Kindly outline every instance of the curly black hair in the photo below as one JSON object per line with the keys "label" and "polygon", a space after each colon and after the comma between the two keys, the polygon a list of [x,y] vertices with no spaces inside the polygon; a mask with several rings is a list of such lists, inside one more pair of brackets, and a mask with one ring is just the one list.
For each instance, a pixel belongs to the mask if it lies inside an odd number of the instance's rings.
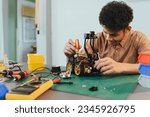
{"label": "curly black hair", "polygon": [[133,12],[132,8],[128,6],[125,2],[121,1],[120,2],[118,1],[113,1],[111,2],[110,2],[103,7],[99,15],[99,21],[102,26],[104,26],[111,31],[119,31],[127,27],[129,24],[133,19]]}

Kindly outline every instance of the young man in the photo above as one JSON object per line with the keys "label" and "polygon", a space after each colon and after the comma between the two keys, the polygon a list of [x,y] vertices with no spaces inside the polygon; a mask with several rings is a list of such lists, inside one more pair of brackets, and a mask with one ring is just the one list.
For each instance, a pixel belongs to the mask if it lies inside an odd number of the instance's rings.
{"label": "young man", "polygon": [[[133,10],[125,3],[124,2],[112,1],[105,5],[102,9],[99,16],[99,21],[103,28],[103,31],[97,34],[98,39],[96,41],[95,48],[99,54],[100,58],[97,62],[96,60],[94,67],[99,70],[102,74],[106,75],[119,74],[133,74],[138,73],[138,65],[139,67],[138,60],[138,55],[142,52],[150,52],[150,42],[144,34],[140,32],[131,30],[131,26],[129,25],[133,18]],[[76,50],[74,42],[70,40],[66,43],[65,47],[64,52],[67,57],[69,57],[75,54]]]}

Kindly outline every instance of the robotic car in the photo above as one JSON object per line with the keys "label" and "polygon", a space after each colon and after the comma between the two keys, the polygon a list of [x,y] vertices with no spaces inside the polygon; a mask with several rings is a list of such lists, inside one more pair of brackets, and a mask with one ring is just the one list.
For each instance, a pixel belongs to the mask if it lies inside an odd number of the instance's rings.
{"label": "robotic car", "polygon": [[[69,72],[74,73],[79,76],[88,75],[94,74],[99,72],[98,70],[94,68],[95,61],[99,59],[98,56],[96,49],[95,51],[94,48],[94,40],[97,39],[97,36],[96,36],[94,31],[90,31],[90,33],[85,33],[84,38],[84,46],[85,54],[81,54],[78,52],[72,57],[69,58],[67,63],[66,66],[66,71],[71,71]],[[80,49],[79,40],[75,40],[75,46],[78,50]],[[89,44],[91,49],[92,49],[92,53],[89,52],[88,49],[86,45],[87,43],[91,43]]]}

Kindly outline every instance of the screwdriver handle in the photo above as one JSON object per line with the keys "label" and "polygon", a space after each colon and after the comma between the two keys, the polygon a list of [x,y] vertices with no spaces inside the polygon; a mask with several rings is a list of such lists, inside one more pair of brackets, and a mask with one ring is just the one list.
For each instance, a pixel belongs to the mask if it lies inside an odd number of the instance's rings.
{"label": "screwdriver handle", "polygon": [[80,46],[79,39],[75,39],[75,47],[79,52]]}

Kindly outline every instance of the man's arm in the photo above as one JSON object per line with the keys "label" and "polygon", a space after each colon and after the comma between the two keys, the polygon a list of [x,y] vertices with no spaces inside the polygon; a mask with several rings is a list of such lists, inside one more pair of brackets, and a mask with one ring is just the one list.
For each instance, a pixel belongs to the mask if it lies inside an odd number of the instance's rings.
{"label": "man's arm", "polygon": [[138,64],[122,63],[114,61],[114,60],[108,57],[100,59],[99,60],[95,62],[95,66],[94,67],[99,70],[100,70],[100,71],[103,75],[107,75],[120,74],[135,74],[139,73],[138,70],[138,68],[139,64]]}

